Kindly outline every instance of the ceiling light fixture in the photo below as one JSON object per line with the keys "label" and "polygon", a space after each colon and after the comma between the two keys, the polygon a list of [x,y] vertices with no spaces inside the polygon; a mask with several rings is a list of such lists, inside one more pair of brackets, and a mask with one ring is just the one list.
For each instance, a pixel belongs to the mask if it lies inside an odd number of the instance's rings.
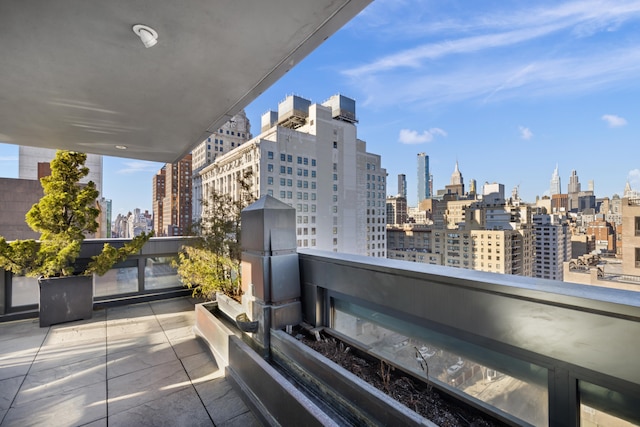
{"label": "ceiling light fixture", "polygon": [[145,46],[147,48],[154,46],[157,42],[158,37],[158,33],[153,29],[144,25],[138,24],[133,26],[133,30],[136,35],[138,35]]}
{"label": "ceiling light fixture", "polygon": [[115,148],[121,150],[126,150],[127,148],[126,146],[122,145],[116,145]]}

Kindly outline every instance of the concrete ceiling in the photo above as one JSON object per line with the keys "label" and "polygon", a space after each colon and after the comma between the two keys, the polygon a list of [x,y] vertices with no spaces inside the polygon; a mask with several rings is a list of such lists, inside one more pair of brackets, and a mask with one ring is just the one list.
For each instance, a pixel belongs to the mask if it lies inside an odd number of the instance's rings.
{"label": "concrete ceiling", "polygon": [[[1,0],[0,5],[0,143],[67,149],[99,154],[164,162],[175,162],[256,97],[365,7],[371,0],[245,0],[223,1],[201,0]],[[157,46],[146,48],[131,29],[136,23],[150,26],[159,33]]]}

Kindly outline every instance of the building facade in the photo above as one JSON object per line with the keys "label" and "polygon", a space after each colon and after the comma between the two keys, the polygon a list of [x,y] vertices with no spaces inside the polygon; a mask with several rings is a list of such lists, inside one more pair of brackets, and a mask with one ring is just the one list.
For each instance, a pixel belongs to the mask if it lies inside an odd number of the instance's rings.
{"label": "building facade", "polygon": [[289,96],[278,105],[278,112],[270,111],[262,116],[262,133],[248,142],[217,158],[213,163],[200,171],[203,196],[205,200],[214,192],[230,194],[236,201],[240,197],[239,177],[250,171],[251,190],[255,198],[268,194],[296,208],[298,246],[380,257],[386,257],[386,170],[382,168],[380,156],[367,152],[365,142],[358,139],[356,130],[355,101],[341,95],[335,95],[322,104],[313,104],[304,98]]}
{"label": "building facade", "polygon": [[629,275],[640,276],[640,198],[623,198],[621,203],[622,213],[622,264],[623,274]]}
{"label": "building facade", "polygon": [[178,162],[164,165],[153,178],[152,184],[153,190],[153,217],[154,229],[157,236],[180,236],[188,232],[192,224],[192,155],[190,153]]}
{"label": "building facade", "polygon": [[200,172],[204,167],[213,163],[216,158],[225,154],[250,140],[252,137],[250,130],[250,122],[244,110],[235,115],[219,129],[192,150],[192,191],[193,195],[192,200],[192,215],[194,222],[200,218],[202,211],[202,184]]}
{"label": "building facade", "polygon": [[535,241],[535,262],[533,268],[535,277],[539,278],[563,281],[563,263],[570,260],[572,256],[572,246],[571,235],[567,221],[561,220],[559,216],[546,214],[535,214],[533,218]]}
{"label": "building facade", "polygon": [[[55,158],[56,150],[52,149],[33,147],[19,146],[19,179],[39,180],[42,177],[50,174],[49,163]],[[103,175],[103,158],[101,155],[87,154],[87,159],[84,165],[89,168],[89,174],[80,181],[82,183],[93,181],[100,196],[104,196],[102,191]]]}
{"label": "building facade", "polygon": [[399,195],[397,196],[388,196],[386,200],[386,224],[397,224],[401,225],[406,223],[408,218],[407,211],[407,203],[406,198]]}

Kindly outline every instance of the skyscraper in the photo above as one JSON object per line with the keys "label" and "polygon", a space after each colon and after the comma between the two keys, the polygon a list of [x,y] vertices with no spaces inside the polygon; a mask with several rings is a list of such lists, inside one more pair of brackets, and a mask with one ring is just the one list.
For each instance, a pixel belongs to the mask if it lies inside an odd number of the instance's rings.
{"label": "skyscraper", "polygon": [[570,194],[574,193],[578,193],[581,191],[581,187],[579,181],[576,170],[572,170],[570,178],[569,177],[568,192]]}
{"label": "skyscraper", "polygon": [[558,171],[558,165],[556,165],[556,167],[552,175],[550,186],[550,195],[552,196],[556,194],[561,194],[561,180]]}
{"label": "skyscraper", "polygon": [[398,188],[397,193],[398,195],[403,197],[406,199],[407,195],[407,191],[406,176],[405,174],[399,174],[398,177]]}
{"label": "skyscraper", "polygon": [[431,195],[429,183],[430,179],[429,166],[429,157],[424,153],[419,153],[417,156],[417,172],[418,204],[425,199],[431,198]]}

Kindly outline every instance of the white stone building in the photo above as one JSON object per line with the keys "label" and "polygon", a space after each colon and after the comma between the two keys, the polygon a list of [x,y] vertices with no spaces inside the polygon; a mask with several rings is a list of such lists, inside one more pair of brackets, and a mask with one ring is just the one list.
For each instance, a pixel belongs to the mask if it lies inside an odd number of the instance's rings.
{"label": "white stone building", "polygon": [[355,108],[355,101],[337,94],[322,104],[315,104],[296,96],[290,96],[278,105],[278,113],[270,111],[262,116],[262,134],[218,158],[199,172],[202,182],[202,195],[205,199],[214,192],[228,193],[237,199],[240,193],[239,178],[247,169],[252,171],[251,182],[255,198],[267,193],[297,209],[297,246],[340,252],[386,257],[386,170],[382,168],[380,156],[366,152],[366,143],[357,138]]}
{"label": "white stone building", "polygon": [[201,177],[199,173],[203,168],[213,163],[217,157],[221,156],[227,153],[248,141],[252,138],[250,131],[250,123],[244,109],[234,116],[219,129],[192,150],[192,176],[193,182],[192,189],[193,193],[192,198],[192,217],[194,221],[199,220],[202,210],[202,184]]}

